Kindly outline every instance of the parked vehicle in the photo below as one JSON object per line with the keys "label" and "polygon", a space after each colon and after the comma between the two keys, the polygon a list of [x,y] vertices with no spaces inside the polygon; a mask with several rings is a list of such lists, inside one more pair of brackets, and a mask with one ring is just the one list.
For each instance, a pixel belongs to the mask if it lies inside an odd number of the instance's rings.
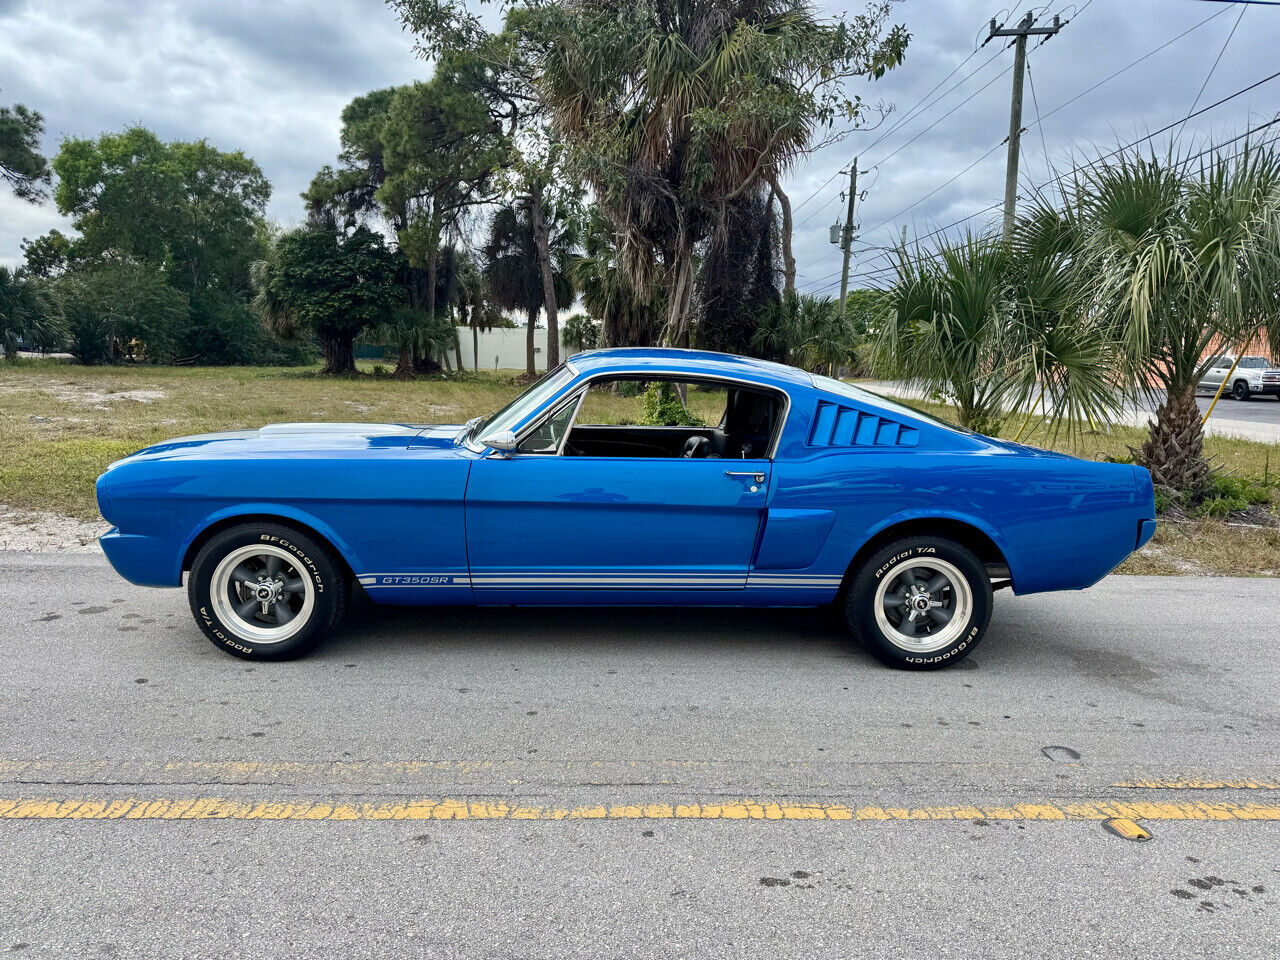
{"label": "parked vehicle", "polygon": [[[494,415],[460,426],[289,424],[178,439],[147,448],[112,465],[97,481],[98,504],[113,528],[100,542],[116,570],[137,585],[186,586],[195,620],[214,644],[246,659],[280,659],[310,651],[342,617],[353,583],[377,603],[420,605],[628,605],[837,606],[850,629],[884,662],[927,669],[961,660],[979,644],[991,617],[993,589],[1008,586],[1019,594],[1088,587],[1150,539],[1156,526],[1153,487],[1147,470],[1126,464],[1090,462],[970,433],[843,382],[772,363],[702,351],[613,349],[575,355]],[[686,426],[636,426],[628,403],[644,406],[658,399]]]}
{"label": "parked vehicle", "polygon": [[1280,369],[1265,357],[1248,355],[1241,357],[1237,365],[1233,356],[1225,355],[1218,358],[1199,385],[1200,390],[1216,392],[1225,379],[1231,377],[1223,392],[1237,400],[1248,400],[1254,395],[1270,395],[1280,397]]}

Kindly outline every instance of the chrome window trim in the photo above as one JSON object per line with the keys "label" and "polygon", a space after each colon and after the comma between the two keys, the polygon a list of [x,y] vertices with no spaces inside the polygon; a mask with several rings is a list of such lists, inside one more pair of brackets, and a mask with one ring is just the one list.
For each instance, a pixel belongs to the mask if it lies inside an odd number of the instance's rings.
{"label": "chrome window trim", "polygon": [[[571,388],[578,404],[569,427],[555,455],[562,455],[563,447],[574,427],[583,401],[592,382],[603,379],[640,379],[648,381],[667,380],[677,382],[694,383],[705,381],[730,384],[743,388],[772,393],[781,396],[783,404],[781,414],[768,448],[760,459],[773,461],[787,423],[792,403],[790,394],[784,388],[726,376],[661,371],[655,374],[651,371],[638,372],[604,372],[591,374]],[[554,404],[545,415],[529,421],[517,435],[517,450],[511,453],[519,456],[518,447],[527,435],[560,410],[570,398],[562,398],[564,402]],[[549,454],[522,454],[528,456],[546,456]],[[689,429],[685,427],[671,427],[667,429]],[[624,457],[600,459],[630,459]],[[663,429],[656,427],[647,429]]]}
{"label": "chrome window trim", "polygon": [[[474,453],[484,453],[493,449],[484,442],[484,436],[472,438],[465,438],[462,443],[467,449]],[[580,371],[571,361],[567,360],[560,365],[569,371],[575,379],[580,375]],[[532,416],[537,417],[537,410]],[[530,390],[536,383],[530,385]]]}
{"label": "chrome window trim", "polygon": [[[586,393],[585,382],[576,387],[571,395],[562,398],[561,402],[553,404],[545,415],[529,422],[517,436],[517,447],[509,453],[513,456],[560,456],[573,426]],[[548,421],[556,416],[573,403],[574,410],[565,433],[561,438],[554,452],[521,451],[520,446],[527,437]]]}

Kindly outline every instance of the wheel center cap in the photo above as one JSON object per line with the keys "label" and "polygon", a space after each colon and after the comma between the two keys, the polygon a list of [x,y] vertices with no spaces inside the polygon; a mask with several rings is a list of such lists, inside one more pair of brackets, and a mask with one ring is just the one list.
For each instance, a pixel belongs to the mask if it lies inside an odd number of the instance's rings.
{"label": "wheel center cap", "polygon": [[256,589],[256,598],[260,601],[269,602],[275,599],[276,593],[274,584],[270,583],[262,583]]}
{"label": "wheel center cap", "polygon": [[912,607],[919,611],[928,611],[930,599],[927,594],[920,594],[910,600]]}

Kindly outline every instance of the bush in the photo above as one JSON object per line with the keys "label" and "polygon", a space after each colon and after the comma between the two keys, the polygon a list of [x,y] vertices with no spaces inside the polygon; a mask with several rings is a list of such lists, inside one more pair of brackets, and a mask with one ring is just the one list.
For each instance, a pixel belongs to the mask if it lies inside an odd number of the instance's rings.
{"label": "bush", "polygon": [[1218,475],[1213,478],[1208,495],[1189,512],[1195,517],[1225,517],[1248,510],[1252,506],[1270,503],[1270,491],[1267,486],[1239,477]]}
{"label": "bush", "polygon": [[644,394],[644,410],[643,425],[656,426],[702,426],[701,422],[690,414],[670,382],[657,382],[649,385]]}

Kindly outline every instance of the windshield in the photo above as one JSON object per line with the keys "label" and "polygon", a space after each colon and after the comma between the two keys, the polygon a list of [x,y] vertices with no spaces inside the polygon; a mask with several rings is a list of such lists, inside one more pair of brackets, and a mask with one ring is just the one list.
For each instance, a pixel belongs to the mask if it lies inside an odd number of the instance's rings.
{"label": "windshield", "polygon": [[522,420],[556,394],[573,379],[576,374],[574,370],[566,364],[562,364],[542,378],[500,410],[479,422],[467,434],[468,439],[478,437],[482,441],[487,436],[514,429]]}
{"label": "windshield", "polygon": [[814,374],[812,378],[816,388],[853,399],[871,403],[892,411],[924,419],[941,426],[957,432],[971,434],[973,431],[919,410],[890,400],[880,395],[830,377]]}

